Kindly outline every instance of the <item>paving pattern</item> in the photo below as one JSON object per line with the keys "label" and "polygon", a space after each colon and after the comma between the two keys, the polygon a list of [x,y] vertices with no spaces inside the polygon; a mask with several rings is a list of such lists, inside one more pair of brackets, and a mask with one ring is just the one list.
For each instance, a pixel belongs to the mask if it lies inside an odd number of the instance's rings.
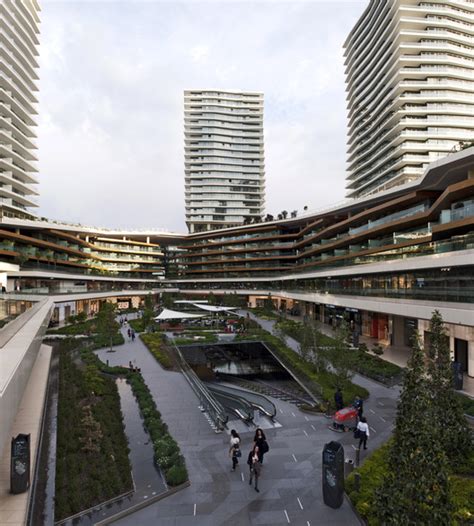
{"label": "paving pattern", "polygon": [[[126,365],[131,361],[139,367],[172,434],[178,441],[186,460],[192,486],[114,523],[118,525],[200,526],[227,525],[244,526],[251,525],[274,526],[291,524],[306,526],[322,525],[343,526],[358,525],[359,521],[346,501],[338,511],[325,506],[322,499],[321,476],[322,452],[324,444],[332,440],[338,440],[343,444],[347,458],[354,458],[356,442],[350,433],[338,434],[328,428],[329,420],[323,416],[304,414],[295,405],[272,397],[277,409],[277,419],[281,427],[265,430],[271,451],[265,456],[259,494],[248,483],[248,470],[244,460],[251,445],[254,431],[251,427],[241,432],[243,454],[239,468],[232,473],[228,450],[229,434],[216,434],[198,407],[198,401],[185,379],[180,373],[165,371],[157,363],[140,340],[117,347],[116,353],[101,353],[101,359],[109,359],[111,365],[119,364]],[[394,418],[398,389],[385,387],[357,375],[353,380],[370,389],[372,395],[364,408],[371,430],[367,454],[388,438]]]}

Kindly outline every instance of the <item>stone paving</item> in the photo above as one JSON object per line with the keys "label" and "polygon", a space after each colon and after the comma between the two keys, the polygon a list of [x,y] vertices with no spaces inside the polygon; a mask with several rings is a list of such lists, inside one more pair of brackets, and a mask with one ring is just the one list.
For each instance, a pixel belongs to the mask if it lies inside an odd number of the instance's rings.
{"label": "stone paving", "polygon": [[[241,433],[243,454],[239,468],[233,473],[228,455],[229,434],[216,434],[198,407],[198,400],[184,378],[180,373],[163,370],[148,351],[138,337],[134,342],[128,341],[113,353],[99,352],[100,357],[112,364],[128,365],[130,360],[141,369],[143,376],[172,435],[178,442],[185,457],[192,486],[114,523],[118,525],[139,525],[158,524],[162,526],[262,525],[274,526],[290,524],[307,526],[318,525],[348,526],[360,523],[347,501],[338,511],[325,506],[322,499],[321,476],[322,451],[324,444],[332,440],[339,440],[344,446],[347,458],[355,458],[355,442],[350,433],[338,434],[328,428],[329,421],[326,417],[305,414],[289,403],[272,399],[278,410],[277,419],[282,427],[266,430],[270,451],[265,457],[259,493],[248,485],[248,471],[245,460],[252,443],[254,428]],[[353,379],[371,390],[371,397],[364,407],[371,429],[368,453],[388,438],[395,412],[398,389],[385,387],[358,376]]]}

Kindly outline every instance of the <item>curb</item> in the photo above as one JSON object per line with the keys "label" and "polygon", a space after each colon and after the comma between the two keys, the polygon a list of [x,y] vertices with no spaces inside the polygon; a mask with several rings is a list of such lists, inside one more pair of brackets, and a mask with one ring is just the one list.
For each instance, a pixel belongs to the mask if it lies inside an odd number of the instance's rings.
{"label": "curb", "polygon": [[144,501],[136,504],[117,513],[98,522],[94,523],[94,526],[105,526],[110,524],[118,520],[134,513],[137,511],[166,498],[190,486],[191,485],[190,481],[186,481],[186,482],[169,490]]}

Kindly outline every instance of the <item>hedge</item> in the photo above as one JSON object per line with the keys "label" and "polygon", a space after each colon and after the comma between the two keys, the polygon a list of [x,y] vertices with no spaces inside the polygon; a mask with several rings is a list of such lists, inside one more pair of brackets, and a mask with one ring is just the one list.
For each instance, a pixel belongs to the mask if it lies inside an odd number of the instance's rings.
{"label": "hedge", "polygon": [[459,399],[463,408],[465,414],[470,415],[468,416],[474,417],[474,399],[471,398],[461,393],[456,393],[456,395]]}
{"label": "hedge", "polygon": [[160,333],[149,333],[147,334],[141,334],[140,337],[151,353],[154,357],[160,364],[164,369],[170,369],[174,366],[166,350],[163,349],[163,344],[162,337]]}
{"label": "hedge", "polygon": [[[358,512],[367,522],[369,526],[380,526],[374,515],[374,505],[375,491],[381,484],[384,478],[388,473],[388,457],[391,444],[390,440],[368,458],[364,461],[363,465],[352,472],[346,480],[345,486],[347,494]],[[474,519],[474,451],[464,464],[459,465],[449,478],[450,495],[453,506],[452,522],[453,526],[470,525]],[[360,473],[360,489],[356,492],[355,485],[355,473]]]}

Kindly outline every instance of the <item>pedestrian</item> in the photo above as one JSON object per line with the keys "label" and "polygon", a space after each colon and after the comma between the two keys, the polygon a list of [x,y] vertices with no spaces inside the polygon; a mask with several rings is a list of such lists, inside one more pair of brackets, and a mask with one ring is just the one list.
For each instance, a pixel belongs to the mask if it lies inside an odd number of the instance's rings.
{"label": "pedestrian", "polygon": [[367,438],[370,436],[369,429],[366,418],[362,416],[360,420],[357,425],[356,432],[355,431],[356,438],[359,438],[359,447],[358,445],[359,451],[363,443],[365,451],[367,448]]}
{"label": "pedestrian", "polygon": [[127,330],[127,334],[129,339],[131,338],[131,330],[129,327]]}
{"label": "pedestrian", "polygon": [[229,455],[232,460],[232,471],[234,471],[238,463],[238,458],[241,457],[240,442],[240,437],[236,430],[232,428],[231,433]]}
{"label": "pedestrian", "polygon": [[255,478],[255,485],[254,487],[256,492],[259,492],[258,485],[258,481],[260,477],[261,473],[262,466],[259,460],[259,450],[258,446],[254,446],[250,453],[249,453],[247,462],[249,466],[250,474],[249,481],[249,485],[252,485],[253,478]]}
{"label": "pedestrian", "polygon": [[358,413],[358,417],[360,421],[363,416],[363,400],[359,397],[357,395],[354,403],[354,407],[357,409]]}
{"label": "pedestrian", "polygon": [[254,437],[254,447],[258,447],[258,453],[260,464],[263,464],[263,460],[264,454],[268,452],[269,448],[268,444],[266,440],[266,436],[261,428],[257,428]]}
{"label": "pedestrian", "polygon": [[344,407],[343,396],[340,387],[337,387],[334,397],[336,409],[336,411],[338,411]]}
{"label": "pedestrian", "polygon": [[135,332],[132,328],[131,333],[132,343],[135,339]]}

